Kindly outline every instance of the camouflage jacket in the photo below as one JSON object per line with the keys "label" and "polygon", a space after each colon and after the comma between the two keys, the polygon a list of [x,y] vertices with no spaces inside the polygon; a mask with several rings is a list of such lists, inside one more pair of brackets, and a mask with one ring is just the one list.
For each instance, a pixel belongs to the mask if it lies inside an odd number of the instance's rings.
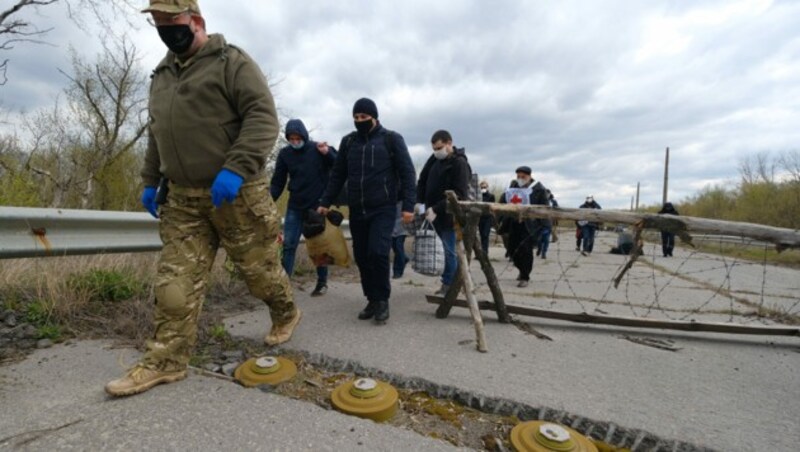
{"label": "camouflage jacket", "polygon": [[149,140],[142,175],[145,186],[155,186],[162,175],[180,186],[203,188],[209,188],[219,171],[224,167],[250,181],[262,177],[266,160],[274,145],[279,133],[279,123],[273,98],[260,68],[248,55],[238,48],[228,45],[222,35],[214,34],[197,53],[182,64],[170,51],[153,72],[149,100]]}

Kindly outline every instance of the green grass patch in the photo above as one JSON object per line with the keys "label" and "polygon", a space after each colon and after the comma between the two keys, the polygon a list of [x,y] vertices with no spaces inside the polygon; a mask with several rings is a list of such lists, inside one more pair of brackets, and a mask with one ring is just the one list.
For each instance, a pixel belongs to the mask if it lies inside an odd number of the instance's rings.
{"label": "green grass patch", "polygon": [[92,301],[100,301],[117,302],[131,299],[145,292],[145,284],[138,280],[132,275],[116,270],[94,269],[83,273],[76,274],[70,277],[67,283],[68,287],[72,290],[81,293],[86,293]]}

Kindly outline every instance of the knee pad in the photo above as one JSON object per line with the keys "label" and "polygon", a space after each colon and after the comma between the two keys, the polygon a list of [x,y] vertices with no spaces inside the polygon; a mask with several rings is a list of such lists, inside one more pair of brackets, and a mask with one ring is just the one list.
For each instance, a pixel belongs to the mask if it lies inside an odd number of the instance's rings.
{"label": "knee pad", "polygon": [[156,287],[155,292],[158,308],[170,317],[183,317],[189,314],[193,308],[188,298],[188,292],[181,282],[181,280],[176,280],[166,284]]}

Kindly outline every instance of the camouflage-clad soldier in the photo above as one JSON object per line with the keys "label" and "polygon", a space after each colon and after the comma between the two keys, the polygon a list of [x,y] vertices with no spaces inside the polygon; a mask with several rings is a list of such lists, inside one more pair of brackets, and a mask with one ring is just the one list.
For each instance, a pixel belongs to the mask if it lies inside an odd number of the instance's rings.
{"label": "camouflage-clad soldier", "polygon": [[[149,7],[142,12],[152,14],[152,22],[169,51],[154,71],[150,96],[149,142],[142,174],[145,187],[141,202],[154,217],[160,217],[160,235],[164,244],[155,283],[156,306],[154,316],[155,332],[141,361],[123,377],[106,384],[106,392],[116,396],[140,393],[156,385],[183,379],[196,338],[198,321],[207,285],[207,278],[219,246],[224,247],[245,280],[250,292],[268,304],[273,327],[264,340],[271,346],[288,341],[301,316],[294,303],[288,278],[280,263],[277,239],[281,223],[264,174],[265,161],[278,136],[279,124],[273,99],[259,66],[243,51],[226,43],[221,34],[208,35],[196,0],[150,0]],[[159,211],[156,202],[156,187],[162,177],[169,181],[169,195]]]}

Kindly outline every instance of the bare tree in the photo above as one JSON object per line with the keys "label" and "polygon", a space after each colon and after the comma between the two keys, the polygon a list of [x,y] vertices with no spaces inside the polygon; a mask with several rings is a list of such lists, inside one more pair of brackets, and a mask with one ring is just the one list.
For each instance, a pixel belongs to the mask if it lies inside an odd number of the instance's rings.
{"label": "bare tree", "polygon": [[81,208],[105,208],[108,202],[104,194],[115,176],[108,171],[120,160],[135,153],[146,128],[146,73],[139,67],[139,57],[135,46],[123,36],[106,45],[103,52],[94,63],[89,63],[73,52],[73,70],[71,74],[63,74],[71,81],[65,92],[65,103],[63,107],[58,104],[50,111],[40,113],[27,121],[27,128],[31,137],[30,154],[26,167],[52,187],[53,197],[49,204],[53,207],[64,207],[69,203]]}
{"label": "bare tree", "polygon": [[[16,44],[25,42],[30,43],[44,43],[46,36],[52,29],[38,27],[26,13],[37,11],[42,8],[59,4],[63,4],[67,6],[69,18],[79,25],[84,25],[85,13],[89,14],[107,27],[109,14],[123,13],[133,11],[134,5],[131,0],[15,0],[13,4],[0,12],[0,53],[4,53],[14,48]],[[4,85],[7,81],[8,58],[4,58],[0,63],[0,85]]]}
{"label": "bare tree", "polygon": [[768,152],[763,152],[744,158],[740,164],[740,173],[745,184],[754,184],[761,183],[774,184],[775,180],[775,176],[776,164]]}

